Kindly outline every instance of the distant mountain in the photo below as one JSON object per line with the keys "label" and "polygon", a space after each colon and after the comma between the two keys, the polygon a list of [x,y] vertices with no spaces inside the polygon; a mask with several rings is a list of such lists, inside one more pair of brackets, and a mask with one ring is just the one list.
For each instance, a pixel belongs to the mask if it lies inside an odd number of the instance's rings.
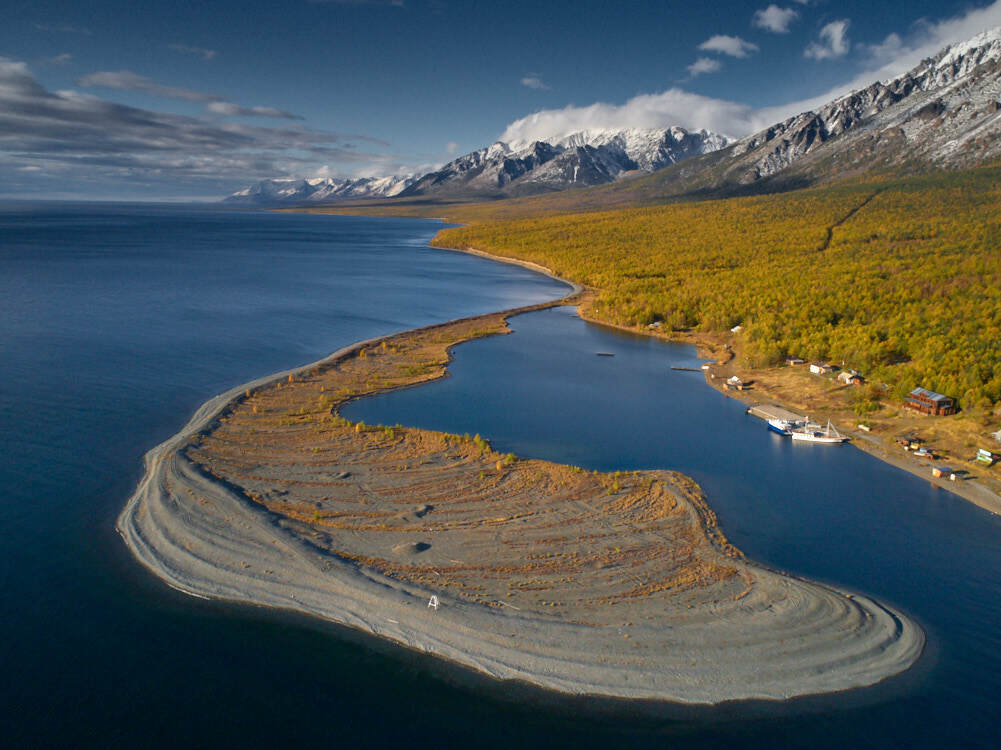
{"label": "distant mountain", "polygon": [[400,193],[401,197],[424,196],[459,198],[492,198],[542,193],[609,183],[628,173],[653,171],[694,156],[717,150],[729,144],[727,137],[704,130],[689,132],[679,127],[662,130],[587,130],[562,137],[522,144],[495,143],[490,146],[459,157],[438,170],[424,175]]}
{"label": "distant mountain", "polygon": [[224,199],[228,203],[239,203],[259,206],[329,202],[366,198],[386,198],[398,195],[415,180],[411,177],[390,176],[380,178],[338,179],[274,179],[261,181]]}

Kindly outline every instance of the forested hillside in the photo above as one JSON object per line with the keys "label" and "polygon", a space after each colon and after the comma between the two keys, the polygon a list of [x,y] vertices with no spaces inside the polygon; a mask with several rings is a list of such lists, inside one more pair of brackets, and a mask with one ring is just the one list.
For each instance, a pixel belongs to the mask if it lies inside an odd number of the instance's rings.
{"label": "forested hillside", "polygon": [[616,324],[643,326],[658,320],[674,330],[726,331],[741,323],[745,356],[753,367],[777,363],[786,355],[832,360],[863,371],[869,378],[891,384],[898,396],[918,384],[959,397],[964,408],[997,404],[1001,396],[1001,167],[988,167],[895,180],[860,182],[765,196],[475,224],[442,231],[434,243],[446,247],[472,247],[500,255],[534,261],[598,290],[593,315]]}

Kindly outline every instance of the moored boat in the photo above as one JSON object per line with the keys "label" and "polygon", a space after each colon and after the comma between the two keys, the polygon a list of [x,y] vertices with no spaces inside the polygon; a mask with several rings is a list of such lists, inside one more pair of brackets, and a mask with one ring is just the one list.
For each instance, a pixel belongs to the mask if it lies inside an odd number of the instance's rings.
{"label": "moored boat", "polygon": [[840,434],[828,419],[826,427],[808,421],[802,425],[794,427],[790,430],[790,434],[793,440],[818,443],[830,444],[847,442],[848,438]]}
{"label": "moored boat", "polygon": [[792,429],[796,426],[795,423],[788,420],[775,418],[777,419],[767,419],[768,429],[781,435],[786,436],[792,435],[791,434]]}

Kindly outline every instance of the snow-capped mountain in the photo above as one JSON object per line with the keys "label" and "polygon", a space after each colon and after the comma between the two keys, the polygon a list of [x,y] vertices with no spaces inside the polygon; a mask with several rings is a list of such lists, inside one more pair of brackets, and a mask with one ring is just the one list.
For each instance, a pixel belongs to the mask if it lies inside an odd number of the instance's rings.
{"label": "snow-capped mountain", "polygon": [[226,198],[224,202],[260,205],[299,204],[317,202],[331,202],[362,198],[383,198],[396,196],[413,183],[415,178],[409,177],[388,176],[390,177],[347,179],[339,180],[331,178],[299,179],[279,179],[263,180]]}
{"label": "snow-capped mountain", "polygon": [[703,130],[690,132],[678,127],[662,130],[589,130],[527,143],[496,143],[465,155],[422,177],[349,180],[267,180],[231,196],[228,201],[259,204],[300,203],[367,198],[426,196],[470,200],[541,193],[611,183],[630,173],[653,172],[680,162],[685,163],[654,178],[657,192],[664,197],[697,191],[704,196],[770,188],[746,186],[767,179],[797,186],[877,169],[917,168],[923,165],[960,168],[1001,159],[1001,30],[1000,26],[946,48],[899,77],[875,83],[734,142],[724,136]]}
{"label": "snow-capped mountain", "polygon": [[736,142],[726,155],[734,157],[724,172],[728,180],[745,184],[794,168],[793,173],[822,174],[900,165],[908,162],[947,167],[971,166],[1001,156],[1001,26],[945,49],[895,79],[876,83],[833,101],[818,110],[805,112]]}
{"label": "snow-capped mountain", "polygon": [[679,127],[662,130],[591,130],[529,143],[496,143],[458,158],[438,170],[425,175],[401,192],[401,196],[440,195],[471,197],[490,197],[548,192],[611,182],[630,172],[651,172],[690,157],[720,149],[729,143],[727,137],[704,130],[689,132]]}

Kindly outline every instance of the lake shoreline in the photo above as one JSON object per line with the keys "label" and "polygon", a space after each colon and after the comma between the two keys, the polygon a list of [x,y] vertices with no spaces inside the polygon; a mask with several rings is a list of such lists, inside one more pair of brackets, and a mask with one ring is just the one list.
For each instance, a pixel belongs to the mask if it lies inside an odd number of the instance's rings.
{"label": "lake shoreline", "polygon": [[[938,478],[931,476],[931,465],[947,464],[948,460],[916,464],[911,456],[892,454],[886,442],[877,435],[859,430],[842,428],[842,432],[852,437],[852,446],[881,461],[929,482],[933,486],[951,493],[995,515],[1001,515],[1001,495],[985,483],[974,479],[951,481],[946,477]],[[673,343],[689,344],[696,347],[700,358],[707,359],[723,356],[729,358],[721,372],[732,374],[732,350],[717,336],[695,333],[675,332],[667,333],[630,327],[604,321],[590,314],[590,304],[593,300],[595,291],[576,285],[585,294],[577,305],[578,316],[589,323],[636,335]],[[802,410],[802,406],[794,405],[779,398],[769,397],[762,401],[754,391],[726,391],[723,386],[726,377],[718,377],[715,382],[706,374],[705,383],[725,397],[739,400],[750,406],[762,403],[770,403],[788,410]],[[434,245],[438,249],[471,254],[476,256],[529,268],[566,283],[573,283],[554,275],[551,270],[533,262],[497,255],[474,248],[458,248]],[[749,379],[756,377],[756,370],[742,368],[742,374]]]}
{"label": "lake shoreline", "polygon": [[[779,574],[751,563],[726,545],[699,490],[687,488],[683,477],[654,472],[620,490],[618,478],[587,473],[585,495],[623,515],[615,531],[638,550],[653,543],[634,519],[675,525],[694,553],[667,589],[650,586],[623,599],[621,611],[534,600],[526,609],[500,601],[484,603],[416,577],[417,563],[401,565],[393,556],[424,553],[417,545],[368,560],[342,550],[318,550],[316,535],[332,536],[344,513],[329,509],[330,491],[309,519],[299,498],[285,491],[261,498],[223,475],[227,459],[225,446],[210,452],[216,433],[268,409],[268,398],[284,404],[297,393],[325,399],[322,377],[405,346],[419,334],[444,335],[458,325],[477,337],[482,326],[504,324],[509,316],[573,302],[581,287],[571,284],[573,291],[560,300],[447,323],[355,343],[311,364],[251,381],[207,401],[179,433],[146,454],[146,473],[116,524],[128,547],[144,565],[175,588],[193,595],[291,609],[366,631],[500,679],[516,679],[559,692],[704,704],[746,699],[777,700],[867,686],[909,669],[923,651],[924,635],[915,623],[866,597]],[[500,459],[493,470],[467,441],[446,456],[468,450],[471,470],[458,474],[466,483],[496,472],[498,482],[511,482],[519,471],[550,473],[559,484],[585,481],[566,468],[544,462],[517,462],[513,469]],[[372,440],[367,427],[356,425],[351,429],[318,413],[315,427],[354,451],[358,440]],[[664,642],[663,600],[678,595],[705,598],[693,613],[671,604],[670,644]],[[424,510],[385,516],[409,535],[428,528]],[[614,573],[626,562],[614,557],[575,576],[598,576],[620,584],[628,578]],[[429,437],[427,431],[386,429],[411,449]],[[443,376],[435,369],[432,376],[349,395],[353,399]],[[281,416],[265,424],[298,435],[297,417]],[[360,460],[347,474],[373,472],[374,463]],[[440,597],[441,612],[427,609],[429,591]],[[581,523],[594,524],[607,514],[584,513]],[[351,484],[327,471],[323,483]],[[365,442],[364,456],[383,447]],[[490,257],[545,272],[536,265]],[[471,543],[461,531],[457,544]],[[399,472],[404,482],[414,469]],[[663,566],[655,556],[652,571]]]}

